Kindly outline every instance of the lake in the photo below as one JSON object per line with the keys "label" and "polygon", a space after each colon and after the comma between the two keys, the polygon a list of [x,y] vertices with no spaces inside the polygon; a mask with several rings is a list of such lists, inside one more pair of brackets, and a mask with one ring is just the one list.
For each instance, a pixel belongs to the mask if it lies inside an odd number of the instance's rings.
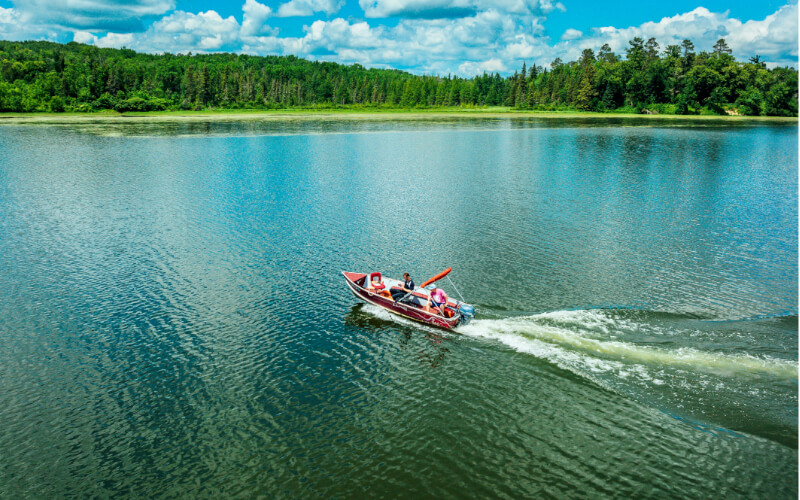
{"label": "lake", "polygon": [[[798,491],[798,123],[608,119],[547,119],[536,117],[408,120],[273,120],[75,123],[71,125],[0,125],[0,497],[376,497],[797,498]],[[407,270],[418,284],[450,265],[457,290],[477,309],[476,319],[452,333],[421,326],[360,303],[346,288],[340,271],[379,272],[398,278]]]}

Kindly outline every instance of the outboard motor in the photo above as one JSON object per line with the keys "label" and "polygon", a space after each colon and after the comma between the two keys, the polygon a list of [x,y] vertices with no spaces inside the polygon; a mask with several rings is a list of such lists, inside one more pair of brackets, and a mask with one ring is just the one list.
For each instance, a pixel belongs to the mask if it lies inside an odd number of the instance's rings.
{"label": "outboard motor", "polygon": [[458,311],[462,317],[461,324],[467,324],[470,320],[474,318],[475,311],[473,306],[463,303],[458,306]]}

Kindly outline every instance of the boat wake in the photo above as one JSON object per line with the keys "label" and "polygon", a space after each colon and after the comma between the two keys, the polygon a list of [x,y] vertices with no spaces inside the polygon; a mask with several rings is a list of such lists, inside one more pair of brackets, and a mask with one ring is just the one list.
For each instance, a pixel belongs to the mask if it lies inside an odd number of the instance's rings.
{"label": "boat wake", "polygon": [[796,342],[796,322],[789,324],[781,318],[769,324],[744,321],[733,324],[721,325],[673,315],[635,311],[601,310],[576,310],[498,319],[478,319],[455,330],[465,336],[498,342],[519,352],[530,354],[606,389],[631,398],[686,422],[705,422],[728,429],[758,435],[795,448],[797,440],[797,393],[798,371],[797,361],[772,356],[768,353],[786,356],[791,347],[781,348],[770,340],[779,337]]}
{"label": "boat wake", "polygon": [[[771,341],[779,336],[796,342],[796,318],[771,318],[772,323],[745,321],[715,323],[677,314],[613,309],[586,310],[560,311],[498,319],[476,319],[453,330],[454,339],[461,336],[497,343],[519,352],[528,354],[610,391],[636,400],[685,422],[702,422],[771,439],[796,448],[797,434],[797,393],[798,361],[775,356],[791,356],[791,348]],[[374,306],[364,306],[364,311],[381,319],[428,330],[435,330],[401,318]]]}
{"label": "boat wake", "polygon": [[572,371],[580,368],[583,375],[587,368],[591,373],[616,372],[623,377],[634,375],[650,379],[658,385],[659,379],[648,373],[669,368],[703,372],[723,376],[767,376],[787,380],[798,380],[797,362],[777,358],[706,351],[690,347],[676,345],[676,336],[685,342],[687,334],[679,335],[654,326],[619,317],[602,310],[553,311],[536,315],[499,319],[478,319],[458,328],[457,332],[467,336],[495,340],[517,350],[545,359]]}

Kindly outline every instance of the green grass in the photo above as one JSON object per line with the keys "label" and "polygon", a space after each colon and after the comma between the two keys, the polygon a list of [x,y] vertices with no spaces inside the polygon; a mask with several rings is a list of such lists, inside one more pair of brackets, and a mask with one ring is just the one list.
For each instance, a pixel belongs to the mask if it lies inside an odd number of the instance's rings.
{"label": "green grass", "polygon": [[369,119],[377,119],[388,116],[399,119],[449,118],[468,117],[517,117],[614,119],[623,118],[634,118],[646,120],[704,120],[739,121],[756,120],[763,121],[796,122],[798,117],[756,117],[717,115],[698,115],[644,114],[612,112],[552,111],[522,110],[506,107],[440,107],[418,108],[374,107],[346,106],[348,107],[302,107],[266,110],[262,109],[209,109],[197,111],[183,110],[121,113],[109,110],[93,112],[71,112],[61,113],[45,112],[23,113],[0,113],[0,123],[64,123],[84,121],[111,121],[132,119],[157,120],[184,119],[217,119],[224,120],[247,119],[299,119],[345,117]]}

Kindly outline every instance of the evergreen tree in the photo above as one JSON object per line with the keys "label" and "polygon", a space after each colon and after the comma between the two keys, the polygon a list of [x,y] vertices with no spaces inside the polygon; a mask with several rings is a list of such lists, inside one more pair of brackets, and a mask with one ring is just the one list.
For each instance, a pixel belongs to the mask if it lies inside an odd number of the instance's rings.
{"label": "evergreen tree", "polygon": [[585,110],[589,110],[593,109],[592,102],[595,96],[595,93],[591,83],[588,77],[584,77],[581,81],[575,101],[575,104],[578,109]]}
{"label": "evergreen tree", "polygon": [[202,104],[206,104],[208,102],[209,92],[209,75],[207,66],[204,64],[201,71],[197,73],[196,92],[196,97]]}
{"label": "evergreen tree", "polygon": [[0,111],[90,111],[94,109],[140,110],[205,108],[212,106],[262,108],[289,106],[416,106],[501,105],[547,109],[556,106],[578,109],[614,109],[625,104],[640,106],[673,103],[679,112],[721,112],[734,107],[742,114],[797,115],[797,71],[792,68],[768,68],[757,54],[744,62],[736,61],[724,39],[718,41],[711,52],[695,53],[694,43],[687,39],[679,45],[668,45],[660,55],[655,38],[631,40],[623,58],[615,55],[607,43],[596,52],[586,47],[576,62],[553,61],[549,70],[523,61],[521,71],[512,75],[484,74],[468,79],[455,76],[417,76],[398,70],[369,69],[357,64],[346,66],[328,62],[308,61],[292,56],[254,56],[229,54],[143,55],[127,49],[107,49],[73,43],[63,45],[50,42],[0,42]]}
{"label": "evergreen tree", "polygon": [[728,46],[724,38],[720,38],[715,44],[713,48],[714,55],[718,57],[723,54],[731,54],[732,50]]}
{"label": "evergreen tree", "polygon": [[611,64],[617,62],[617,57],[606,42],[601,48],[598,53],[598,59],[603,62]]}
{"label": "evergreen tree", "polygon": [[659,45],[655,38],[649,38],[645,45],[646,55],[649,60],[653,60],[658,57],[658,53]]}
{"label": "evergreen tree", "polygon": [[640,70],[643,66],[646,54],[644,47],[644,42],[640,37],[636,37],[629,42],[630,47],[626,49],[627,61],[633,70]]}
{"label": "evergreen tree", "polygon": [[601,101],[604,109],[608,109],[609,110],[614,109],[617,107],[615,99],[615,92],[612,84],[608,83],[605,87]]}
{"label": "evergreen tree", "polygon": [[582,50],[582,52],[579,60],[579,64],[583,67],[592,64],[596,61],[595,55],[593,50],[589,48]]}

